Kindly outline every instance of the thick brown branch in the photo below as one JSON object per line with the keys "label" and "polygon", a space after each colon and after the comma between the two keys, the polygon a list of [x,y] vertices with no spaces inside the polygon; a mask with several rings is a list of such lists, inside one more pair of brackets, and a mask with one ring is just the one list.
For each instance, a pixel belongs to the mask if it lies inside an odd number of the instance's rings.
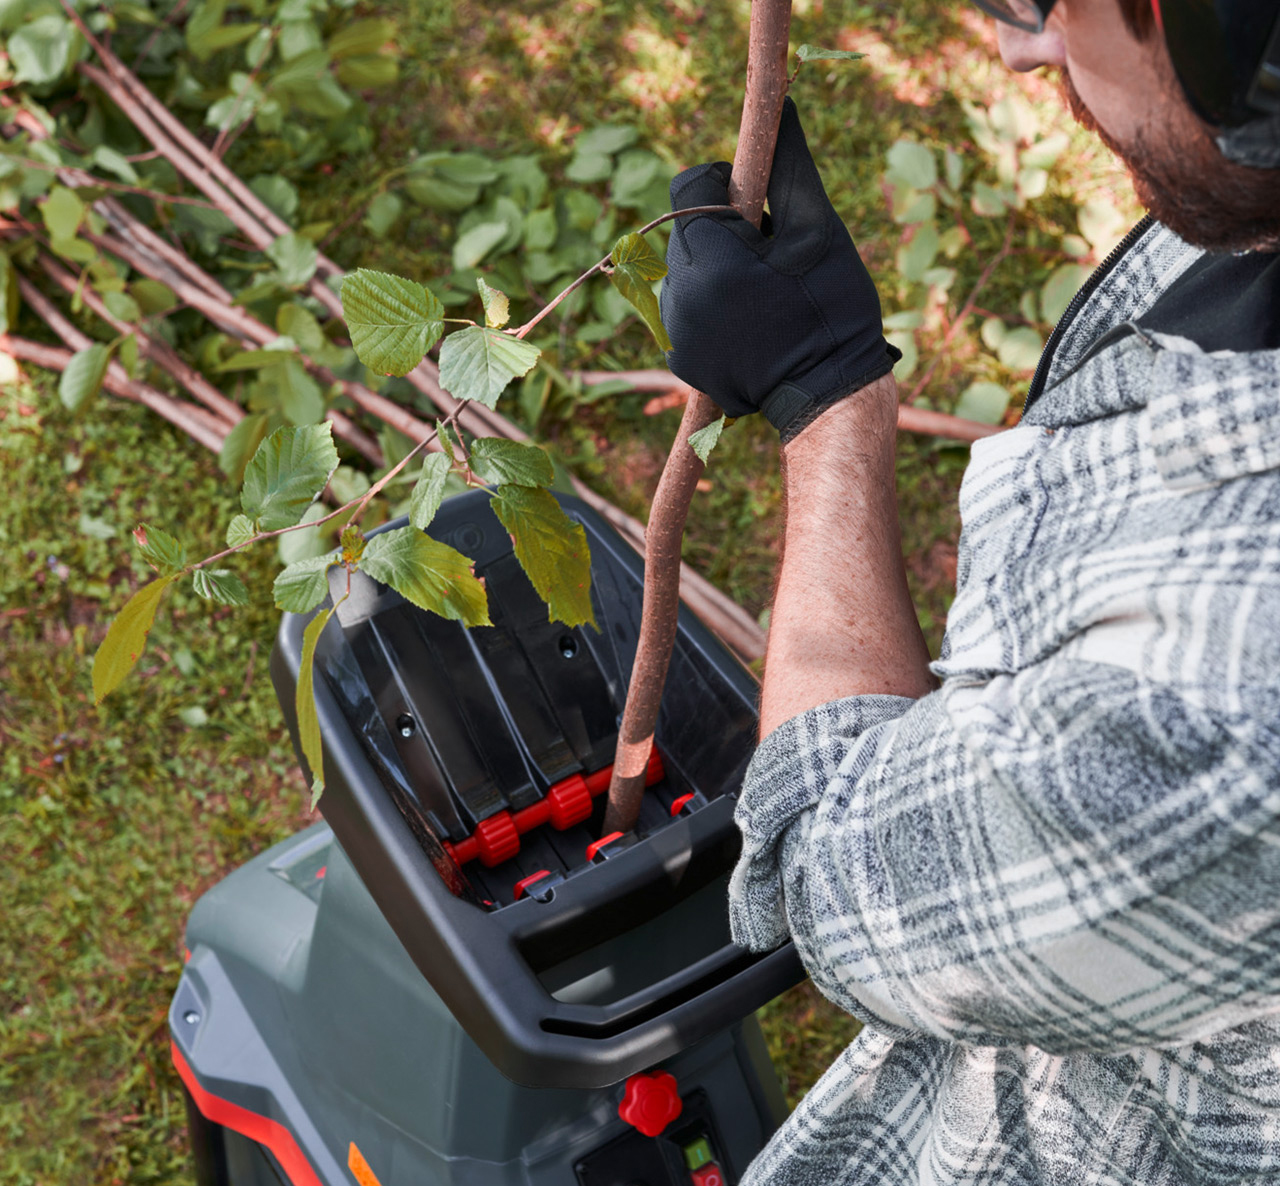
{"label": "thick brown branch", "polygon": [[[604,823],[604,832],[629,831],[635,826],[644,789],[644,776],[675,636],[680,547],[689,507],[704,466],[687,442],[690,436],[720,415],[710,398],[696,391],[690,397],[651,510],[646,549],[644,606],[639,640],[623,715]],[[730,199],[746,218],[760,225],[787,80],[787,57],[791,9],[790,0],[756,0],[752,3],[746,93],[730,188]]]}

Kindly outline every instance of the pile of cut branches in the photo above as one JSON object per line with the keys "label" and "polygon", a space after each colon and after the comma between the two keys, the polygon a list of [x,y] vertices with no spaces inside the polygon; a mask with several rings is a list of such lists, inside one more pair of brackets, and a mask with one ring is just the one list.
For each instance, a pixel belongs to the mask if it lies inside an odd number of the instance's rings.
{"label": "pile of cut branches", "polygon": [[[312,171],[349,153],[368,151],[368,118],[362,93],[396,80],[395,27],[383,19],[350,20],[342,0],[265,0],[235,11],[222,0],[135,0],[88,12],[39,0],[0,17],[7,61],[0,63],[0,349],[21,360],[60,372],[59,394],[69,409],[83,412],[101,390],[142,403],[218,454],[222,469],[237,482],[262,441],[280,427],[330,422],[344,462],[332,479],[340,502],[369,487],[368,471],[386,473],[415,445],[441,448],[424,410],[476,435],[524,441],[527,434],[492,408],[456,398],[441,385],[438,364],[427,356],[406,375],[414,408],[390,397],[351,349],[338,292],[344,273],[320,248],[331,225],[296,225],[300,195],[285,174]],[[466,154],[434,154],[416,170],[416,195],[430,208],[447,211],[465,189],[471,202],[488,185],[493,203],[527,203],[527,168],[469,174]],[[680,586],[685,601],[745,656],[762,654],[763,634],[748,614],[686,568]],[[967,440],[988,430],[938,414],[904,408],[904,427]],[[644,528],[573,477],[573,489],[642,550]],[[631,375],[638,387],[680,390],[671,376]],[[378,193],[366,219],[394,218],[387,193]],[[227,163],[229,152],[241,166],[255,165],[247,180]],[[471,235],[490,234],[501,222],[480,222]],[[25,335],[19,320],[40,325]]]}

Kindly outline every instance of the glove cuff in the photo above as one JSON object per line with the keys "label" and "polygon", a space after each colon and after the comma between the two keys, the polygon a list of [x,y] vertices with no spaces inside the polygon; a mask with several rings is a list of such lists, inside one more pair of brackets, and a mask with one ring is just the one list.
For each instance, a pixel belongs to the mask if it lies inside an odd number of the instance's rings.
{"label": "glove cuff", "polygon": [[761,401],[761,411],[779,432],[782,443],[787,443],[802,431],[828,407],[889,373],[902,355],[900,350],[882,338],[880,342],[881,350],[859,358],[853,379],[847,378],[849,368],[838,361],[824,362],[801,378],[800,383],[788,380],[779,385]]}

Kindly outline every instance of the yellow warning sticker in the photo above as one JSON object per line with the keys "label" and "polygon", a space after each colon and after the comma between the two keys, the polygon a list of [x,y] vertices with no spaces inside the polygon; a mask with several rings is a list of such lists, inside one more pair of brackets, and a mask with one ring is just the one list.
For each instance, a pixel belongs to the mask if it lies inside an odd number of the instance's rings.
{"label": "yellow warning sticker", "polygon": [[353,1141],[349,1146],[348,1161],[348,1166],[359,1186],[381,1186],[380,1182]]}

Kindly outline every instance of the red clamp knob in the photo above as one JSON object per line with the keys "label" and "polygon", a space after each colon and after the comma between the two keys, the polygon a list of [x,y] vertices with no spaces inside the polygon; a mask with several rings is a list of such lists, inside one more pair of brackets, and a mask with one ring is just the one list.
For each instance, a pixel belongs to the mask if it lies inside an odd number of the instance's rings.
{"label": "red clamp knob", "polygon": [[588,819],[592,812],[592,798],[586,782],[581,775],[571,775],[552,788],[546,796],[550,806],[550,821],[556,829],[562,830]]}
{"label": "red clamp knob", "polygon": [[675,1078],[667,1072],[658,1071],[633,1075],[626,1081],[624,1096],[618,1110],[620,1118],[648,1137],[656,1137],[674,1120],[680,1115],[683,1107]]}
{"label": "red clamp knob", "polygon": [[479,858],[486,867],[494,867],[516,855],[521,847],[518,831],[509,812],[501,811],[477,823],[474,835],[477,842]]}

